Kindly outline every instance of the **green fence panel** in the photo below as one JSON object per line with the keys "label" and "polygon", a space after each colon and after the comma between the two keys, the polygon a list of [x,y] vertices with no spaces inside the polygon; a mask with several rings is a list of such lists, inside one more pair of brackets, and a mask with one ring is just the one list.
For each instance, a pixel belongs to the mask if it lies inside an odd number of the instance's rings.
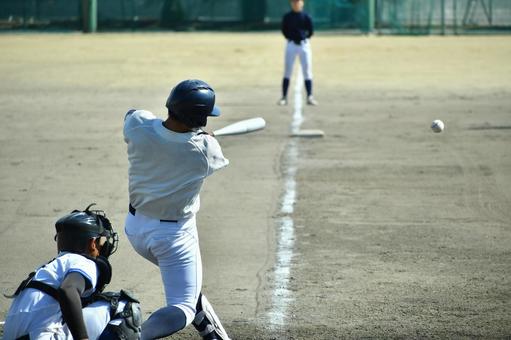
{"label": "green fence panel", "polygon": [[[357,32],[375,32],[381,34],[462,34],[478,32],[491,33],[511,30],[511,0],[305,0],[305,9],[313,18],[317,30],[349,30]],[[283,14],[290,10],[289,0],[95,0],[97,8],[97,31],[128,30],[243,30],[278,29]],[[7,30],[26,29],[41,30],[53,29],[62,30],[86,30],[91,23],[88,19],[92,17],[83,6],[83,2],[93,0],[0,0],[0,29]]]}

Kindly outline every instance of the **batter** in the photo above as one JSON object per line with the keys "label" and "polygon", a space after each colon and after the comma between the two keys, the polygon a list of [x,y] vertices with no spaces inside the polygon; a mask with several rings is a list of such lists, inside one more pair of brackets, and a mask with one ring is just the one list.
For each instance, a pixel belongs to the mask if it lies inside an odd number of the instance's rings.
{"label": "batter", "polygon": [[129,165],[129,193],[130,203],[125,226],[125,231],[134,249],[142,256],[159,267],[163,282],[167,306],[155,311],[142,326],[142,339],[161,338],[172,334],[192,323],[204,339],[229,339],[207,299],[201,294],[202,276],[202,266],[196,222],[196,216],[200,206],[199,194],[204,180],[218,170],[228,165],[229,161],[224,157],[220,146],[214,137],[201,130],[206,124],[208,116],[217,116],[221,113],[215,105],[215,93],[207,83],[199,80],[185,80],[177,85],[171,92],[167,100],[168,118],[163,122],[147,110],[130,110],[126,116],[124,126],[124,137],[127,144]]}
{"label": "batter", "polygon": [[302,69],[305,86],[307,94],[307,105],[316,105],[319,103],[313,98],[312,83],[313,76],[312,73],[312,54],[310,44],[310,39],[314,32],[312,19],[307,13],[303,11],[304,0],[290,0],[290,4],[292,10],[284,15],[281,24],[281,30],[287,41],[285,51],[285,64],[284,77],[282,83],[282,96],[278,103],[280,105],[287,105],[288,102],[287,97],[288,89],[295,59],[298,56],[300,60]]}

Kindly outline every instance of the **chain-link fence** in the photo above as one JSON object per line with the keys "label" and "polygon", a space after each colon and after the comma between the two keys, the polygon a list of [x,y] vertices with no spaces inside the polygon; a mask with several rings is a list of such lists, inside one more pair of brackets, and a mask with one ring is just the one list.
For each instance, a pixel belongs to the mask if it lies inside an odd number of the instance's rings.
{"label": "chain-link fence", "polygon": [[376,28],[380,33],[405,34],[461,34],[481,32],[486,33],[511,30],[511,0],[377,0],[376,5]]}
{"label": "chain-link fence", "polygon": [[[366,31],[372,28],[379,34],[462,34],[474,32],[497,32],[511,29],[511,0],[305,0],[305,10],[312,15],[317,29]],[[282,15],[290,9],[288,0],[95,0],[96,8],[97,31],[126,30],[163,30],[167,29],[186,30],[247,30],[278,29]],[[0,30],[81,30],[84,26],[84,3],[92,0],[0,0]]]}

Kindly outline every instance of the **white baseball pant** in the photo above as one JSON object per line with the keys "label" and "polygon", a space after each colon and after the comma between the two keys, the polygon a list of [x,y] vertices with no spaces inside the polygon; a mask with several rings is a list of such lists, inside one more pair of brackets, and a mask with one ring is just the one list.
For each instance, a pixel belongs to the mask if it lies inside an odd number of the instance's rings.
{"label": "white baseball pant", "polygon": [[307,39],[302,41],[299,45],[294,43],[293,41],[287,41],[285,51],[285,59],[284,78],[290,79],[292,74],[295,59],[298,56],[300,60],[303,74],[304,80],[311,80],[313,76],[312,71],[312,56],[309,39]]}
{"label": "white baseball pant", "polygon": [[198,236],[195,216],[189,219],[181,220],[177,222],[165,222],[145,216],[137,211],[135,215],[127,214],[125,225],[125,232],[134,249],[142,256],[159,267],[163,283],[167,306],[173,306],[182,310],[186,316],[186,325],[190,324],[195,317],[197,300],[201,291],[202,281],[202,267]]}

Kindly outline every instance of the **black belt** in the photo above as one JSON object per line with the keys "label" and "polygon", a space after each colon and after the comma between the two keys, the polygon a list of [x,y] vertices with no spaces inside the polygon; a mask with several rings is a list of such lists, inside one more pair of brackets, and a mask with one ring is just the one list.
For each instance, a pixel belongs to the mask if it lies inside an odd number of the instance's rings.
{"label": "black belt", "polygon": [[[136,214],[136,210],[130,203],[129,205],[129,211],[134,217]],[[170,220],[160,219],[161,222],[165,222],[176,223],[179,221],[175,220]]]}

